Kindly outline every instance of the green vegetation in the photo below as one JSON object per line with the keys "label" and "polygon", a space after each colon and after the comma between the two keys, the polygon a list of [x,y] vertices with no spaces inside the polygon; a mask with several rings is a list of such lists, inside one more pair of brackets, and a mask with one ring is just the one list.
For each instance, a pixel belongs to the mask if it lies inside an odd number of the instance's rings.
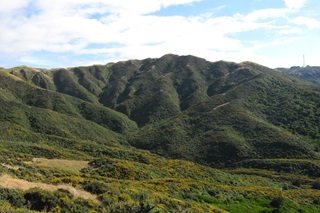
{"label": "green vegetation", "polygon": [[[150,212],[159,212],[182,211],[187,210],[191,212],[224,212],[223,209],[232,212],[272,212],[275,208],[282,212],[312,212],[320,210],[320,205],[317,204],[320,191],[314,188],[317,182],[305,176],[300,176],[301,184],[299,188],[292,182],[297,176],[287,173],[270,174],[268,170],[264,171],[270,176],[263,177],[263,170],[256,173],[252,170],[250,176],[246,175],[244,171],[237,171],[229,170],[225,172],[186,161],[176,160],[169,160],[145,151],[122,147],[110,147],[109,151],[104,150],[101,157],[91,161],[88,166],[76,172],[73,168],[77,161],[64,165],[63,169],[52,166],[49,162],[56,162],[56,159],[47,160],[46,164],[37,163],[37,158],[33,163],[25,162],[23,158],[19,158],[14,162],[9,162],[1,167],[3,173],[8,173],[19,178],[35,182],[54,184],[59,188],[60,184],[68,184],[80,189],[82,188],[90,193],[98,195],[98,201],[76,197],[79,193],[74,194],[73,190],[60,189],[55,191],[48,191],[38,188],[34,188],[24,191],[2,188],[1,199],[7,203],[8,208],[19,209],[28,209],[38,211],[65,212],[81,212],[85,211],[100,212],[118,212],[125,211],[137,212],[143,208],[150,209]],[[279,179],[273,178],[279,175]]]}
{"label": "green vegetation", "polygon": [[191,56],[166,55],[158,59],[133,60],[100,66],[47,70],[22,66],[6,70],[0,69],[0,168],[0,212],[184,212],[320,212],[319,162],[320,138],[320,88],[280,72],[249,62],[239,64],[221,61],[213,63]]}

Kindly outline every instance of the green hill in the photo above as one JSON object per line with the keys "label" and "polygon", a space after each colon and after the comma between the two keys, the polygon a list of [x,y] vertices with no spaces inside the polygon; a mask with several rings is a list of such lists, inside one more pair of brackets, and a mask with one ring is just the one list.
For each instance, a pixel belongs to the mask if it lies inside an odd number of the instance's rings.
{"label": "green hill", "polygon": [[[85,212],[90,209],[96,212],[185,212],[225,212],[316,212],[320,209],[317,191],[320,143],[320,88],[285,73],[250,62],[237,63],[221,61],[211,62],[192,56],[179,56],[169,54],[157,59],[133,60],[94,66],[47,70],[23,66],[0,70],[0,132],[1,172],[12,176],[10,181],[30,181],[23,183],[69,184],[77,190],[83,189],[97,196],[97,200],[89,201],[83,198],[76,198],[64,191],[48,192],[42,188],[29,190],[0,188],[0,203],[9,211],[25,212],[27,208],[38,211],[67,212]],[[81,170],[74,166],[52,166],[64,159],[85,161]],[[46,159],[47,164],[35,164],[37,158]],[[38,202],[46,199],[55,201]]]}
{"label": "green hill", "polygon": [[[178,56],[169,54],[157,59],[133,60],[98,66],[48,70],[20,67],[9,69],[9,73],[19,78],[9,85],[13,87],[5,86],[17,100],[29,106],[41,108],[87,120],[114,132],[121,134],[121,141],[169,157],[186,159],[208,165],[221,166],[246,159],[255,158],[317,158],[320,135],[319,130],[319,88],[277,71],[249,62],[239,64],[221,61],[213,63],[193,56]],[[39,131],[44,125],[39,125],[33,129]],[[40,122],[38,116],[35,122]]]}
{"label": "green hill", "polygon": [[[3,71],[11,83],[3,78],[2,88],[8,90],[21,105],[44,109],[43,116],[25,115],[27,111],[32,114],[34,110],[17,110],[21,112],[20,124],[28,129],[61,135],[57,127],[64,129],[74,135],[78,128],[73,129],[63,126],[63,121],[53,121],[60,116],[48,115],[55,112],[92,122],[91,125],[99,125],[98,129],[104,127],[101,131],[109,131],[109,138],[116,138],[115,134],[119,133],[120,141],[143,149],[147,149],[167,157],[180,158],[214,166],[219,166],[251,158],[317,158],[320,135],[319,130],[319,88],[277,71],[249,62],[239,64],[221,61],[213,63],[193,56],[178,56],[169,54],[157,59],[133,60],[98,66],[48,70],[37,69],[28,67],[19,67]],[[36,124],[47,121],[49,124]],[[91,134],[86,132],[85,138]],[[35,113],[42,113],[41,109]]]}
{"label": "green hill", "polygon": [[311,86],[278,72],[250,63],[243,63],[237,68],[231,68],[220,81],[226,82],[220,89],[217,83],[209,84],[207,92],[212,88],[218,91],[173,117],[158,123],[145,126],[133,138],[131,143],[141,148],[147,148],[151,150],[155,150],[160,154],[182,158],[212,165],[216,163],[230,163],[248,158],[310,158],[318,156],[314,145],[318,147],[319,137],[319,106],[317,101],[320,97],[318,92],[319,88]]}

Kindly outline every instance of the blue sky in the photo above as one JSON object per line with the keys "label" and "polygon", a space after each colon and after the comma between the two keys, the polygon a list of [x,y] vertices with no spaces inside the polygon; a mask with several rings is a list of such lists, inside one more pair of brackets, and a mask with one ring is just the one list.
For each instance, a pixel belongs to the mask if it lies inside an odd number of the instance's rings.
{"label": "blue sky", "polygon": [[181,55],[194,55],[212,61],[222,60],[238,62],[251,61],[270,67],[287,67],[303,65],[303,53],[307,64],[313,66],[320,66],[320,0],[134,0],[14,0],[14,1],[0,1],[0,66],[7,68],[22,65],[44,68],[68,67],[97,64],[104,64],[131,59],[158,58],[165,54],[170,53]]}

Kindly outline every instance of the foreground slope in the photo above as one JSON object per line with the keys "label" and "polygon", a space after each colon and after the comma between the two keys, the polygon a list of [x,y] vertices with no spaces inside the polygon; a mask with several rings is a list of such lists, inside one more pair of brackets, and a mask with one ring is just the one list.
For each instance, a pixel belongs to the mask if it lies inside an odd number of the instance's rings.
{"label": "foreground slope", "polygon": [[[14,144],[2,141],[0,160],[1,160],[0,171],[0,207],[5,212],[47,212],[141,212],[213,212],[219,213],[232,212],[271,212],[320,212],[319,198],[320,192],[317,187],[319,183],[311,177],[286,173],[280,173],[263,170],[241,169],[222,171],[190,162],[179,160],[169,160],[146,151],[120,146],[101,146],[96,152],[96,156],[87,161],[56,159],[33,158],[44,154],[17,150],[13,149],[7,152]],[[67,156],[68,150],[58,148],[60,152],[64,154],[63,159]],[[81,154],[89,159],[88,153],[84,150]]]}

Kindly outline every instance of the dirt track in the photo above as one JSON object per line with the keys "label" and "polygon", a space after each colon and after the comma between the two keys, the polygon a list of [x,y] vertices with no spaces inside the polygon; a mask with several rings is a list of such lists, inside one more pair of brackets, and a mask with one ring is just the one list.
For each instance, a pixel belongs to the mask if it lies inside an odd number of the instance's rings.
{"label": "dirt track", "polygon": [[30,182],[25,180],[14,178],[8,175],[3,175],[1,176],[0,177],[0,184],[2,187],[16,189],[27,190],[31,188],[38,188],[49,191],[54,191],[60,189],[65,189],[67,190],[74,195],[75,198],[79,197],[92,200],[96,202],[100,202],[97,200],[97,196],[94,195],[87,192],[83,190],[76,189],[76,188],[69,185],[63,184],[65,185],[56,185],[40,183]]}

